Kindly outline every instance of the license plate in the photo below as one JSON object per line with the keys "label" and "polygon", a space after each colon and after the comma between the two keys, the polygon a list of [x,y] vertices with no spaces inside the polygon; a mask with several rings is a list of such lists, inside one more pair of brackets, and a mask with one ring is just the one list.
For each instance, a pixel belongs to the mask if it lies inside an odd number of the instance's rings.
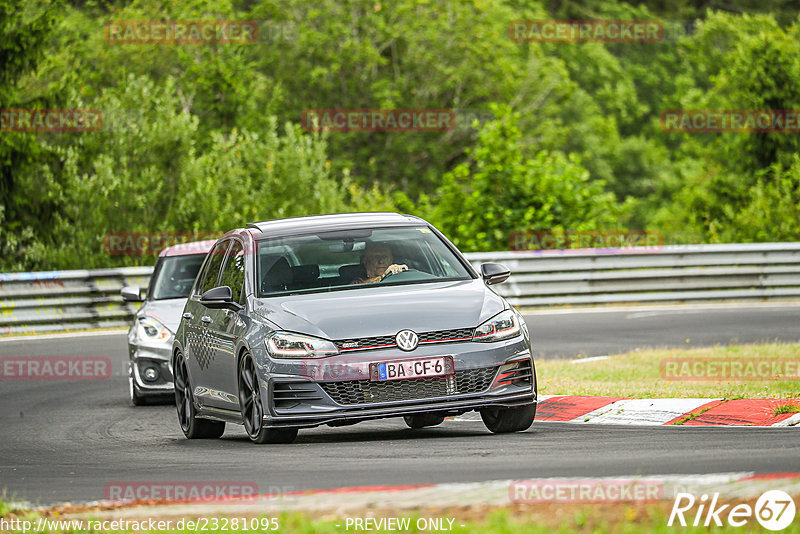
{"label": "license plate", "polygon": [[454,368],[453,359],[450,355],[441,357],[373,363],[371,366],[371,380],[376,381],[383,381],[420,378],[445,377],[454,374]]}

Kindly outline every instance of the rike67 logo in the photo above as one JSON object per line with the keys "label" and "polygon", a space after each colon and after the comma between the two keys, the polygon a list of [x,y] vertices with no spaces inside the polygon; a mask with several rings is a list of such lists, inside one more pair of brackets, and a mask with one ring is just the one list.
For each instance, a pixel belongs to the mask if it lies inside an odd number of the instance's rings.
{"label": "rike67 logo", "polygon": [[[703,494],[698,500],[690,493],[678,493],[672,508],[667,525],[671,527],[676,519],[681,526],[687,526],[687,519],[684,514],[693,519],[689,519],[691,526],[722,526],[725,522],[729,525],[735,527],[745,526],[753,517],[763,528],[773,531],[783,530],[793,522],[796,510],[794,501],[790,495],[780,490],[769,490],[761,495],[752,508],[749,504],[741,504],[735,505],[719,503],[719,493],[714,493],[712,499],[708,503],[709,495]],[[698,505],[694,515],[689,511]]]}

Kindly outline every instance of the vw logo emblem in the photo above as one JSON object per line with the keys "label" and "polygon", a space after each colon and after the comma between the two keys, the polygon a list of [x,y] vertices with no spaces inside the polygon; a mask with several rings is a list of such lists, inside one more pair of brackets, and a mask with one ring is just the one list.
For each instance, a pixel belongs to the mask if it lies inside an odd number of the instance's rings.
{"label": "vw logo emblem", "polygon": [[399,348],[405,351],[412,351],[417,347],[418,343],[418,337],[416,333],[411,330],[402,330],[396,335],[395,340]]}

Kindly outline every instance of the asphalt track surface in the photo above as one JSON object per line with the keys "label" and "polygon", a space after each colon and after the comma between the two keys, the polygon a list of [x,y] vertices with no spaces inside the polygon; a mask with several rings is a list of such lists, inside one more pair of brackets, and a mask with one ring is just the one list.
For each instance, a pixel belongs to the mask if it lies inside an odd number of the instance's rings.
{"label": "asphalt track surface", "polygon": [[[800,436],[797,429],[638,427],[536,423],[528,432],[494,437],[478,422],[449,421],[439,427],[412,431],[398,418],[338,428],[323,427],[301,431],[295,444],[254,446],[249,441],[240,426],[228,425],[222,440],[187,441],[180,432],[173,405],[160,405],[135,408],[128,404],[125,372],[126,338],[122,333],[104,333],[61,338],[44,337],[0,341],[0,356],[109,356],[114,364],[111,379],[92,381],[0,381],[0,491],[6,490],[5,500],[26,500],[34,504],[103,500],[106,485],[120,482],[225,481],[256,484],[261,493],[350,486],[464,482],[558,476],[619,476],[753,471],[762,473],[800,471]],[[800,341],[800,306],[727,306],[716,307],[658,308],[525,314],[539,353],[551,357],[590,356],[648,347],[691,346],[779,340]]]}

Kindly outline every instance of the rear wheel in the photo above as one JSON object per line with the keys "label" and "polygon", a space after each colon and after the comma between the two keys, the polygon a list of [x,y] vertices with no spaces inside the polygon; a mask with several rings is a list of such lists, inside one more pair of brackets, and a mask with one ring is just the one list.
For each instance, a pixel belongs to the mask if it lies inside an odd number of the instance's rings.
{"label": "rear wheel", "polygon": [[182,430],[188,439],[211,439],[218,438],[224,433],[225,422],[213,421],[196,417],[196,412],[192,395],[192,389],[185,360],[179,353],[175,359],[175,379],[174,386],[176,407],[179,421]]}
{"label": "rear wheel", "polygon": [[239,400],[244,426],[250,440],[257,444],[274,443],[290,443],[294,441],[298,433],[298,429],[279,429],[267,428],[263,426],[263,407],[257,373],[253,359],[248,353],[241,358],[239,373]]}
{"label": "rear wheel", "polygon": [[523,431],[529,429],[534,420],[536,411],[536,403],[510,408],[487,408],[480,411],[481,417],[487,429],[494,433],[506,433]]}
{"label": "rear wheel", "polygon": [[415,414],[407,416],[404,416],[405,423],[412,429],[416,429],[439,425],[444,421],[444,417],[435,414],[427,413]]}

